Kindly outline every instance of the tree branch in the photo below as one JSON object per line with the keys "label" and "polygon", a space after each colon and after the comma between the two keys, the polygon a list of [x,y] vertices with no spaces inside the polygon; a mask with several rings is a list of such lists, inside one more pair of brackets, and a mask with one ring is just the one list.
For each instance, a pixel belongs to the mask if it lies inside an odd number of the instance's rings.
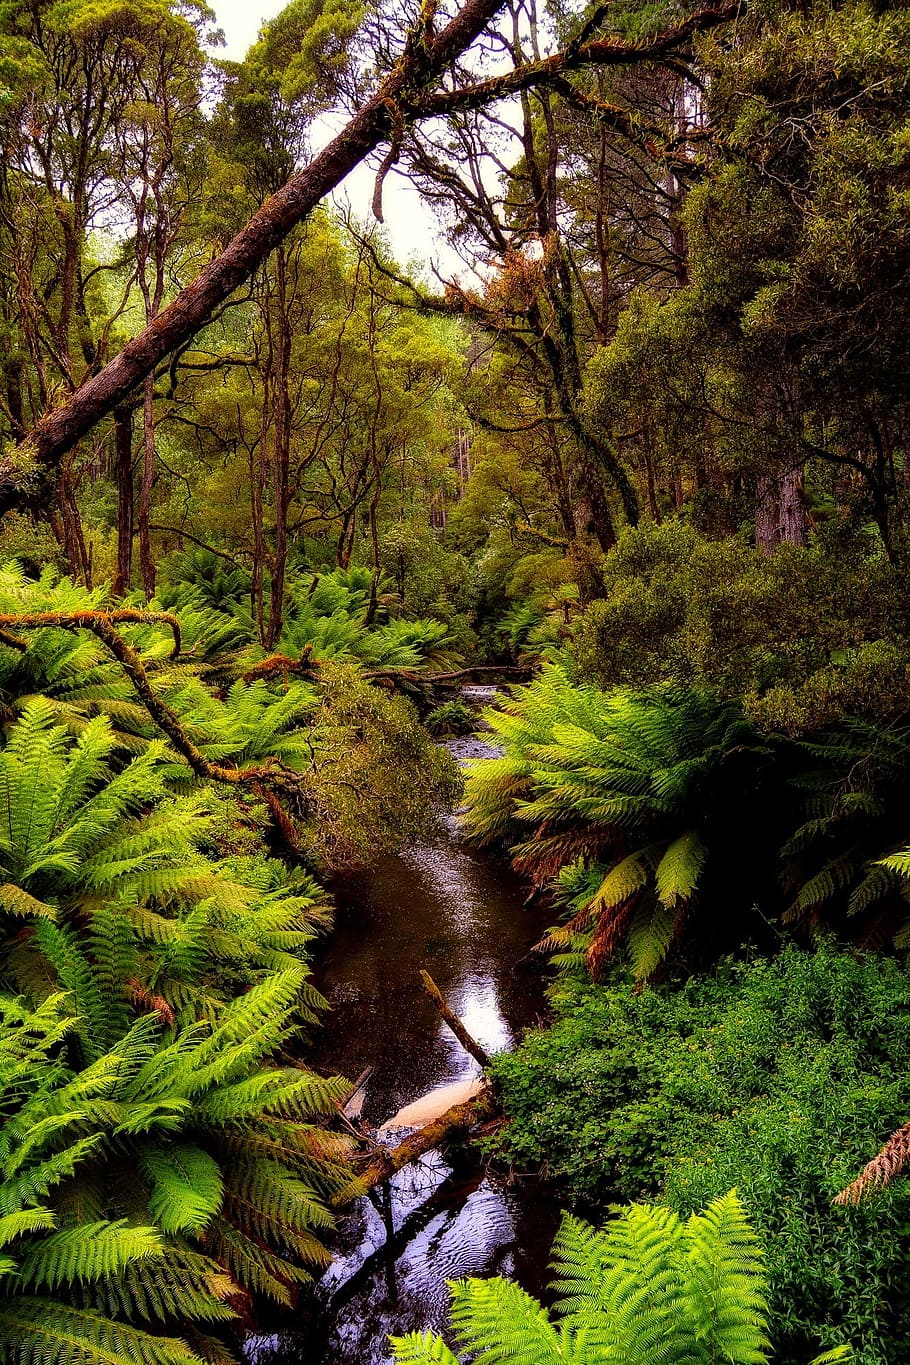
{"label": "tree branch", "polygon": [[154,624],[166,623],[174,630],[175,645],[172,657],[178,655],[180,643],[179,624],[169,613],[124,610],[111,612],[91,611],[71,613],[51,612],[22,615],[0,615],[0,642],[24,652],[28,645],[6,626],[18,630],[53,627],[69,630],[89,630],[106,645],[128,676],[139,699],[156,725],[170,740],[198,776],[214,781],[234,785],[259,784],[281,790],[300,792],[301,775],[272,762],[245,769],[228,768],[208,760],[190,738],[176,714],[153,690],[140,654],[113,628],[116,621],[131,621]]}

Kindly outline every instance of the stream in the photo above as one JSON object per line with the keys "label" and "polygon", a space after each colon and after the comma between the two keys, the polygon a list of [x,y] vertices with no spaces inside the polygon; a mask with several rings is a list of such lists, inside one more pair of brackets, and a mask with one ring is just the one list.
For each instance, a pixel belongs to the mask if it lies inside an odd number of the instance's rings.
{"label": "stream", "polygon": [[[490,1052],[512,1047],[520,1032],[545,1014],[543,972],[527,953],[552,917],[552,910],[524,908],[525,889],[506,862],[460,844],[454,817],[444,818],[435,839],[379,861],[338,891],[335,930],[315,965],[314,979],[333,1007],[319,1032],[315,1067],[357,1079],[369,1066],[373,1070],[357,1101],[361,1117],[375,1132],[404,1106],[436,1087],[469,1081],[480,1073],[476,1062],[463,1051],[420,988],[419,970],[426,967],[471,1034]],[[434,1152],[402,1171],[342,1216],[329,1244],[336,1258],[301,1307],[274,1331],[247,1339],[246,1353],[251,1365],[386,1365],[391,1359],[386,1337],[420,1328],[443,1329],[447,1323],[447,1280],[470,1275],[507,1275],[537,1294],[544,1288],[549,1247],[559,1218],[555,1202],[530,1178],[509,1184],[484,1170],[475,1152],[451,1159]],[[446,745],[459,761],[493,752],[481,739],[449,740]],[[393,1145],[406,1131],[381,1132],[380,1139]],[[475,701],[485,701],[493,689],[472,688]]]}

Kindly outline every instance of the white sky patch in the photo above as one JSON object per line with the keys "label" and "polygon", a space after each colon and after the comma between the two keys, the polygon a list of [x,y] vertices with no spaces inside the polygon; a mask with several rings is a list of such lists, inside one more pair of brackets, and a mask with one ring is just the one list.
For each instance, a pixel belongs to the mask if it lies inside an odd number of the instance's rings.
{"label": "white sky patch", "polygon": [[[423,265],[433,259],[444,276],[450,276],[464,272],[464,264],[446,244],[440,225],[412,185],[399,175],[392,173],[386,179],[383,192],[383,209],[386,229],[396,258],[403,264],[416,257]],[[256,39],[263,23],[277,15],[285,6],[287,0],[209,0],[225,39],[225,45],[217,50],[217,55],[240,61]],[[371,222],[371,204],[375,175],[368,166],[361,165],[343,181],[332,197],[339,207],[349,207],[356,218]],[[320,140],[318,125],[312,132],[315,151],[341,127],[341,120],[328,118],[320,121],[324,128],[324,136]]]}

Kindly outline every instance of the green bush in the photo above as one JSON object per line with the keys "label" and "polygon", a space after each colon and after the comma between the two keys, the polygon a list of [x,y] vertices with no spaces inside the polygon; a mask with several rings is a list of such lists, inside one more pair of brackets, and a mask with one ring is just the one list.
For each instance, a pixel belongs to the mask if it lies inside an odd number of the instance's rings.
{"label": "green bush", "polygon": [[885,718],[910,709],[910,624],[902,575],[881,555],[861,555],[784,545],[767,557],[739,539],[708,541],[683,521],[626,530],[604,564],[604,598],[591,604],[576,623],[574,650],[581,675],[603,686],[642,685],[660,681],[704,681],[725,696],[744,696],[755,718],[765,725],[795,733],[827,726],[854,712]]}
{"label": "green bush", "polygon": [[465,702],[456,699],[442,703],[431,710],[427,715],[424,722],[431,734],[438,736],[464,736],[472,733],[477,728],[478,718],[476,711]]}
{"label": "green bush", "polygon": [[643,991],[621,982],[605,988],[563,981],[555,994],[556,1021],[550,1029],[531,1033],[515,1053],[497,1059],[494,1076],[511,1123],[494,1141],[498,1154],[524,1170],[543,1164],[569,1197],[587,1209],[604,1209],[617,1199],[661,1198],[684,1216],[734,1186],[739,1189],[767,1249],[774,1345],[782,1362],[799,1362],[822,1344],[850,1340],[862,1365],[891,1365],[910,1356],[910,1295],[905,1272],[910,1252],[910,1186],[900,1182],[860,1209],[833,1209],[830,1201],[910,1112],[910,981],[896,962],[878,957],[857,957],[824,945],[812,954],[788,947],[774,961],[721,966],[714,975]]}

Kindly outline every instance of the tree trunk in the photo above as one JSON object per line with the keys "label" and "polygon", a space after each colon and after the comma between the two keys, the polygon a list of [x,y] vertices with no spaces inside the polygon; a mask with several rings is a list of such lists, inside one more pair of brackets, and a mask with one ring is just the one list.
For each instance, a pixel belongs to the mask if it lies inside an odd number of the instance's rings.
{"label": "tree trunk", "polygon": [[87,587],[91,588],[91,562],[85,543],[81,518],[67,463],[63,463],[58,470],[57,485],[57,499],[62,526],[64,550],[70,571],[74,578],[81,578]]}
{"label": "tree trunk", "polygon": [[117,562],[112,591],[115,597],[121,597],[130,590],[132,576],[133,516],[132,433],[132,409],[125,405],[116,409],[114,415],[115,451],[115,472],[118,500],[117,537]]}
{"label": "tree trunk", "polygon": [[275,406],[273,427],[274,435],[273,485],[274,495],[275,535],[272,564],[270,606],[266,645],[271,649],[280,635],[282,624],[288,543],[287,534],[290,470],[291,419],[290,377],[291,339],[288,315],[286,260],[284,249],[280,246],[276,254],[276,287],[275,302],[269,324],[275,328],[275,368],[273,389]]}
{"label": "tree trunk", "polygon": [[781,515],[780,520],[780,538],[782,542],[803,546],[807,544],[807,527],[805,501],[805,482],[804,467],[799,464],[785,471],[781,479],[780,490]]}
{"label": "tree trunk", "polygon": [[24,411],[22,375],[23,367],[21,359],[12,358],[6,360],[3,364],[3,373],[13,438],[19,441],[24,433]]}
{"label": "tree trunk", "polygon": [[778,471],[761,475],[757,481],[755,520],[755,545],[763,554],[770,554],[781,542],[804,546],[807,542],[807,530],[804,497],[804,468],[800,465],[793,465],[782,472]]}
{"label": "tree trunk", "polygon": [[156,568],[151,550],[150,528],[151,503],[155,472],[154,376],[149,374],[144,381],[143,410],[143,471],[139,504],[138,525],[140,568],[146,597],[150,600],[154,596],[156,580]]}

